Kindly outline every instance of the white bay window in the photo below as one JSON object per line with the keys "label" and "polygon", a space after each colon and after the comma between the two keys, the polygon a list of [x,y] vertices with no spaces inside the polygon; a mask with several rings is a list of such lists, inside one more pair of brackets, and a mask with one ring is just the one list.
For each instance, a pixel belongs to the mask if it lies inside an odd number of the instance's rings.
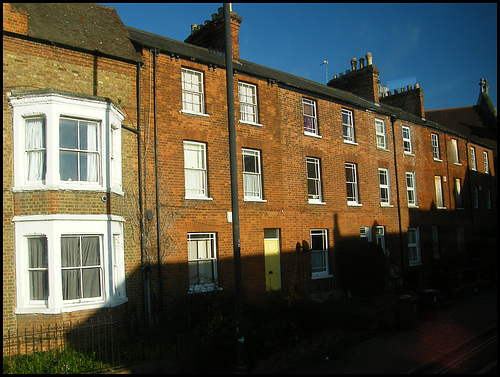
{"label": "white bay window", "polygon": [[15,227],[16,275],[17,303],[15,314],[36,313],[52,314],[89,309],[116,306],[126,302],[124,255],[123,242],[123,218],[119,216],[97,215],[71,215],[56,214],[48,215],[15,216],[13,220]]}
{"label": "white bay window", "polygon": [[111,191],[122,194],[121,169],[121,123],[124,118],[123,113],[109,100],[101,97],[91,96],[50,89],[11,93],[8,99],[13,108],[14,166],[14,192],[43,189],[56,190],[65,189],[76,190]]}

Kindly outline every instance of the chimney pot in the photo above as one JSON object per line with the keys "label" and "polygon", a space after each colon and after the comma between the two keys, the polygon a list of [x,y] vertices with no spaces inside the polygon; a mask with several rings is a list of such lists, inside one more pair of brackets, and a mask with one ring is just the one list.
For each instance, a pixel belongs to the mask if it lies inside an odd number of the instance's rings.
{"label": "chimney pot", "polygon": [[417,83],[415,83],[414,88],[417,89],[419,88],[419,84]]}
{"label": "chimney pot", "polygon": [[351,67],[352,71],[355,71],[357,68],[357,60],[356,58],[352,58],[351,61]]}
{"label": "chimney pot", "polygon": [[349,74],[351,71],[350,70],[346,70],[346,74]]}
{"label": "chimney pot", "polygon": [[398,94],[398,89],[395,89],[394,92],[394,94]]}
{"label": "chimney pot", "polygon": [[335,80],[337,77],[336,73],[333,77]]}
{"label": "chimney pot", "polygon": [[208,20],[206,20],[204,24],[205,24],[205,26],[209,24],[210,21]]}
{"label": "chimney pot", "polygon": [[371,52],[367,52],[366,55],[367,65],[369,65],[367,66],[372,65],[372,54]]}
{"label": "chimney pot", "polygon": [[214,13],[213,15],[212,13],[212,20],[214,21],[218,18],[219,18],[218,14]]}
{"label": "chimney pot", "polygon": [[408,85],[407,88],[408,91],[412,89],[412,85]]}
{"label": "chimney pot", "polygon": [[364,60],[365,60],[364,58],[360,58],[359,60],[360,64],[359,68],[361,69],[364,68]]}
{"label": "chimney pot", "polygon": [[223,12],[224,14],[223,10],[223,7],[219,7],[218,10],[219,16],[223,17]]}
{"label": "chimney pot", "polygon": [[191,27],[191,34],[194,34],[197,30],[198,25],[196,24],[192,24]]}

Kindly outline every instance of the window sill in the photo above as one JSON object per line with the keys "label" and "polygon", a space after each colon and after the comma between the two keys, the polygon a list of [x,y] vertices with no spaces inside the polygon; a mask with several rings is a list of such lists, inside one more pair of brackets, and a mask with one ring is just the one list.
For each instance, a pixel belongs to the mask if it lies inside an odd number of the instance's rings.
{"label": "window sill", "polygon": [[112,188],[109,190],[99,185],[94,185],[82,183],[71,183],[67,184],[49,184],[16,186],[11,188],[12,192],[40,191],[57,191],[66,190],[83,191],[108,192],[108,191],[124,196],[124,191],[114,188]]}
{"label": "window sill", "polygon": [[358,146],[356,145],[360,145],[356,142],[351,141],[347,140],[343,140],[344,144],[354,145]]}
{"label": "window sill", "polygon": [[216,287],[215,284],[207,284],[205,285],[200,285],[190,286],[188,292],[188,294],[193,294],[210,292],[217,291],[221,291],[224,289],[221,287]]}
{"label": "window sill", "polygon": [[305,131],[304,130],[304,135],[307,136],[315,137],[316,138],[321,139],[324,138],[320,135],[313,133]]}
{"label": "window sill", "polygon": [[194,112],[186,110],[182,110],[178,111],[182,114],[189,115],[191,115],[203,117],[210,117],[210,115],[209,114]]}
{"label": "window sill", "polygon": [[437,207],[438,210],[446,210],[446,207]]}
{"label": "window sill", "polygon": [[422,262],[420,261],[416,262],[410,262],[409,265],[410,267],[422,265]]}
{"label": "window sill", "polygon": [[261,199],[245,198],[244,197],[244,202],[252,202],[263,203],[267,203],[267,200]]}
{"label": "window sill", "polygon": [[242,120],[239,120],[239,123],[243,124],[248,125],[259,127],[263,127],[263,125],[259,123],[250,122]]}
{"label": "window sill", "polygon": [[408,205],[408,208],[413,209],[417,209],[420,207],[417,205]]}
{"label": "window sill", "polygon": [[187,197],[187,196],[183,199],[188,200],[198,200],[209,201],[213,201],[213,198],[209,197]]}
{"label": "window sill", "polygon": [[353,202],[347,202],[347,206],[352,207],[362,207],[362,204],[361,203]]}
{"label": "window sill", "polygon": [[83,310],[87,310],[103,308],[108,307],[115,307],[123,304],[129,301],[127,297],[113,300],[106,302],[102,300],[91,302],[87,302],[68,304],[63,305],[62,307],[50,308],[46,306],[32,306],[21,308],[16,308],[14,311],[15,314],[58,314],[67,312],[71,312]]}
{"label": "window sill", "polygon": [[311,280],[315,280],[327,278],[333,278],[333,275],[329,274],[316,274],[318,275],[313,275],[311,276]]}
{"label": "window sill", "polygon": [[388,148],[380,147],[377,146],[377,149],[381,151],[384,151],[389,152],[390,150]]}
{"label": "window sill", "polygon": [[462,166],[462,164],[457,162],[452,163],[457,166]]}
{"label": "window sill", "polygon": [[412,152],[410,152],[404,151],[404,155],[409,156],[415,157],[415,154]]}
{"label": "window sill", "polygon": [[440,159],[433,157],[433,160],[437,162],[444,162],[442,161],[444,160]]}
{"label": "window sill", "polygon": [[326,205],[326,202],[321,201],[312,199],[308,199],[308,204],[321,205]]}
{"label": "window sill", "polygon": [[456,210],[463,211],[466,209],[462,207],[458,207],[456,208],[454,209]]}
{"label": "window sill", "polygon": [[395,206],[391,204],[386,204],[382,203],[381,202],[380,207],[385,208],[392,208]]}

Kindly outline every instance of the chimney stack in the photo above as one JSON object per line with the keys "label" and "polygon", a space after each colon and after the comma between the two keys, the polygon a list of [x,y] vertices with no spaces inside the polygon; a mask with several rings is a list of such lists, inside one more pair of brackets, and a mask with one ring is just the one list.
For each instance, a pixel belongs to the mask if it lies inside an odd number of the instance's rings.
{"label": "chimney stack", "polygon": [[360,58],[359,60],[360,64],[359,69],[360,69],[364,68],[365,64],[364,66],[364,60],[365,60],[364,58]]}
{"label": "chimney stack", "polygon": [[356,58],[352,58],[351,61],[351,67],[352,71],[358,70],[357,69],[357,60]]}
{"label": "chimney stack", "polygon": [[372,65],[372,54],[371,52],[367,52],[366,55],[367,64],[368,66]]}
{"label": "chimney stack", "polygon": [[[215,13],[211,15],[212,20],[208,20],[201,24],[197,25],[195,24],[191,25],[191,35],[185,39],[185,42],[196,46],[203,47],[216,52],[225,53],[224,13],[222,6],[218,10],[218,14]],[[242,18],[231,10],[230,14],[231,34],[232,55],[234,60],[239,60],[239,29]]]}

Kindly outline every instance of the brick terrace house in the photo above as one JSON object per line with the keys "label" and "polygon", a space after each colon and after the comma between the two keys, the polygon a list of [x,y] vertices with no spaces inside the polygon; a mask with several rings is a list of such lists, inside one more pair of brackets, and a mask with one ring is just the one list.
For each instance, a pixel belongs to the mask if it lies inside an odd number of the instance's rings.
{"label": "brick terrace house", "polygon": [[[465,257],[476,250],[477,221],[486,222],[491,227],[481,235],[496,240],[491,228],[496,222],[496,185],[492,144],[425,118],[423,91],[418,85],[379,95],[379,72],[369,52],[365,58],[351,60],[351,69],[323,85],[243,60],[239,53],[239,15],[230,13],[238,159],[238,180],[243,285],[247,299],[268,289],[294,290],[313,296],[334,295],[340,293],[334,250],[336,242],[344,238],[359,238],[381,244],[386,252],[388,286],[402,285],[401,274],[415,276],[425,285],[425,274],[441,263]],[[230,183],[223,22],[222,8],[202,25],[191,25],[191,35],[183,42],[128,27],[131,38],[144,58],[141,85],[141,102],[156,121],[144,126],[144,140],[149,139],[151,148],[144,145],[146,208],[151,213],[149,226],[153,228],[158,212],[162,221],[172,220],[168,228],[159,232],[162,257],[161,291],[168,295],[232,288],[233,280]],[[473,145],[476,151],[477,177],[471,175],[469,149]],[[153,152],[154,126],[157,134],[157,161]],[[156,184],[162,196],[155,200]],[[162,211],[154,211],[158,202]]]}
{"label": "brick terrace house", "polygon": [[[31,15],[50,5],[4,6],[4,324],[17,325],[33,313],[69,313],[86,301],[69,300],[63,283],[67,262],[62,261],[66,239],[97,241],[102,254],[113,259],[115,241],[124,248],[123,264],[115,272],[109,259],[89,273],[102,273],[101,297],[92,283],[87,310],[109,306],[121,307],[113,282],[116,274],[125,280],[127,303],[122,307],[142,309],[141,300],[158,302],[181,295],[234,290],[234,278],[225,59],[222,9],[203,25],[191,25],[191,33],[184,43],[122,25],[113,8],[87,4],[96,23],[87,25],[95,39],[57,40],[56,35],[72,36],[69,32],[48,34],[51,28],[67,27],[68,23],[45,25],[42,34],[34,34]],[[417,85],[379,96],[379,72],[369,52],[365,58],[351,60],[350,70],[324,85],[243,60],[239,54],[239,15],[231,13],[233,72],[237,142],[242,275],[245,296],[248,301],[268,290],[291,290],[314,297],[341,295],[334,247],[341,239],[354,238],[381,244],[387,259],[387,288],[402,286],[409,275],[424,276],[439,264],[474,255],[479,221],[496,227],[496,179],[492,145],[439,122],[426,120],[422,89]],[[92,132],[101,132],[97,148],[89,142],[76,148],[62,141],[68,123],[82,125],[87,139]],[[50,291],[47,300],[27,277],[48,275]],[[41,247],[45,243],[50,267],[33,265],[29,256]],[[139,202],[145,219],[126,211],[140,186],[143,194]],[[76,174],[64,160],[67,153],[77,153],[85,162]],[[158,266],[143,280],[135,273],[141,265]],[[46,130],[45,144],[27,136],[39,129]],[[71,225],[77,220],[92,225],[90,235]],[[122,43],[109,44],[120,51],[95,49],[115,37]],[[103,105],[105,110],[91,115],[78,109]],[[100,19],[114,20],[117,26],[99,30]],[[133,130],[139,130],[141,170],[137,165],[137,138]],[[117,176],[115,157],[121,160],[121,183]],[[46,164],[32,162],[39,155],[46,155]],[[496,241],[496,234],[488,230],[482,236],[490,239]],[[121,155],[113,152],[121,137]],[[100,165],[89,174],[96,157]],[[475,147],[474,161],[468,152]],[[141,80],[136,84],[137,68]],[[114,124],[106,116],[108,109]]]}
{"label": "brick terrace house", "polygon": [[141,311],[142,283],[139,275],[141,262],[138,230],[134,226],[137,216],[131,209],[132,194],[137,191],[138,157],[136,129],[136,87],[137,67],[142,61],[128,38],[128,34],[114,8],[90,4],[21,4],[3,4],[3,325],[4,331],[57,323],[82,321],[105,312],[120,316],[131,310]]}

